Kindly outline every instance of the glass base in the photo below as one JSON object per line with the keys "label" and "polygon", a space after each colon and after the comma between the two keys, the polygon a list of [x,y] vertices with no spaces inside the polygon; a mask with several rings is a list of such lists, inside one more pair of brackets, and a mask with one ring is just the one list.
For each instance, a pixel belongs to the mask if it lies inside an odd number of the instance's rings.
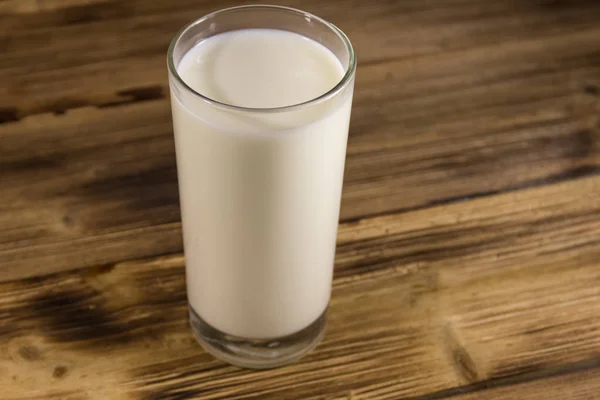
{"label": "glass base", "polygon": [[247,339],[226,334],[209,325],[189,306],[190,323],[194,336],[206,351],[219,359],[234,365],[246,368],[259,369],[272,368],[288,364],[300,358],[315,348],[324,335],[326,322],[326,311],[310,325],[299,332],[283,337],[271,339]]}

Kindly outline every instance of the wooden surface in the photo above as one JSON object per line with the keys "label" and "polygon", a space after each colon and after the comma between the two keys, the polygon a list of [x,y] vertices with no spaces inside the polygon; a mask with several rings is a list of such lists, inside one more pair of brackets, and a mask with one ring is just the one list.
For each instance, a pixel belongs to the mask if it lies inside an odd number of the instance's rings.
{"label": "wooden surface", "polygon": [[187,324],[181,233],[165,56],[167,45],[177,30],[191,19],[234,3],[211,0],[144,1],[90,0],[0,0],[0,399],[318,399],[357,400],[510,399],[579,400],[600,399],[600,3],[596,0],[298,1],[284,3],[319,14],[340,26],[353,40],[359,59],[329,324],[325,340],[313,353],[294,365],[270,371],[249,372],[216,361],[195,344]]}

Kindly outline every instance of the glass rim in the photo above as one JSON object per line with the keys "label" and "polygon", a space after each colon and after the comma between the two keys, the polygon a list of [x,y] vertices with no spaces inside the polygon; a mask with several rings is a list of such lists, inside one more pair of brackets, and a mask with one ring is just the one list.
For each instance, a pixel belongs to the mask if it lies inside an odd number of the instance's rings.
{"label": "glass rim", "polygon": [[[224,8],[206,15],[189,23],[179,30],[172,40],[168,48],[167,59],[168,68],[169,72],[184,89],[211,106],[221,108],[232,111],[237,111],[259,113],[275,113],[279,112],[292,111],[324,102],[334,97],[339,93],[345,90],[355,73],[356,67],[356,56],[349,38],[335,25],[313,14],[297,9],[284,6],[258,4],[254,5],[246,5]],[[259,108],[239,106],[215,100],[208,97],[191,88],[180,76],[174,64],[173,55],[177,44],[182,36],[196,25],[201,23],[220,14],[251,9],[262,9],[260,8],[289,12],[302,15],[306,18],[315,19],[334,32],[343,43],[349,55],[349,62],[347,67],[343,76],[335,86],[323,94],[306,101],[300,103],[276,107]]]}

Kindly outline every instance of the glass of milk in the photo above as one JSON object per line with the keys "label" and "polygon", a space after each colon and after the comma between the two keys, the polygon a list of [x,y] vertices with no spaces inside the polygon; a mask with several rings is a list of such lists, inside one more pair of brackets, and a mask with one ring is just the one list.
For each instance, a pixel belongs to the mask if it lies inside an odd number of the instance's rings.
{"label": "glass of milk", "polygon": [[193,333],[206,350],[224,361],[248,368],[269,368],[292,362],[314,348],[323,335],[331,287],[347,139],[356,66],[355,55],[348,39],[337,27],[309,13],[285,7],[256,5],[231,8],[210,14],[187,25],[173,39],[168,52],[168,62],[183,230],[190,320]]}

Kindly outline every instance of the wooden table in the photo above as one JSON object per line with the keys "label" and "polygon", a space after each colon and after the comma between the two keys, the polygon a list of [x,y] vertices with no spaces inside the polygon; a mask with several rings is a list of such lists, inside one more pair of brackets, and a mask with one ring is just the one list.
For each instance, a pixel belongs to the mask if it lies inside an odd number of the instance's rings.
{"label": "wooden table", "polygon": [[309,10],[337,23],[353,40],[359,59],[328,333],[318,349],[294,365],[270,371],[245,371],[214,360],[197,345],[188,329],[180,221],[165,55],[170,38],[189,20],[234,3],[228,0],[127,1],[105,0],[2,0],[0,12],[0,399],[244,399],[535,399],[600,399],[600,2],[556,0],[341,1],[291,0],[285,4]]}

